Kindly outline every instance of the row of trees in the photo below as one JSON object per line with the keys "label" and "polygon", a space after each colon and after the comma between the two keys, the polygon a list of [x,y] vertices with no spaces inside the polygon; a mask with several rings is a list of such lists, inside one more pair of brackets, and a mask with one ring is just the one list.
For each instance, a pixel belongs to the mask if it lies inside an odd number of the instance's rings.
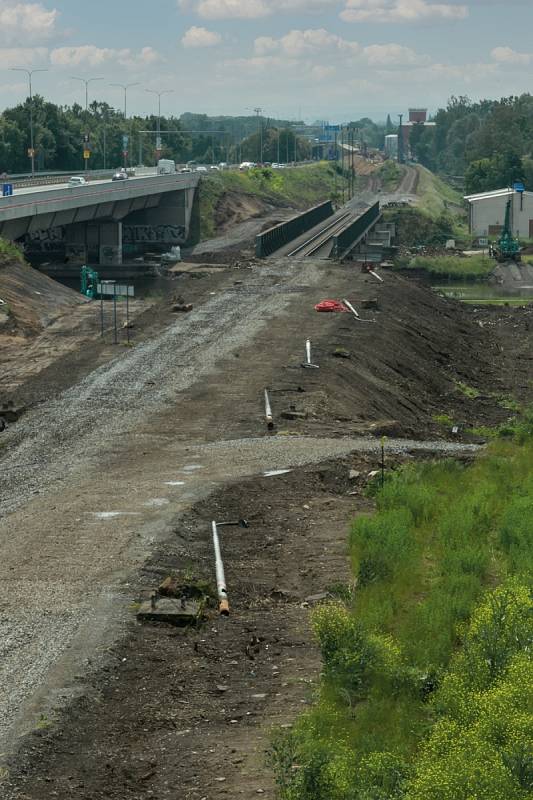
{"label": "row of trees", "polygon": [[[81,170],[84,165],[83,154],[88,136],[91,154],[89,165],[91,169],[114,168],[123,163],[124,137],[127,137],[128,163],[143,163],[149,166],[155,164],[158,121],[156,116],[124,118],[123,113],[102,102],[94,101],[86,112],[80,105],[58,106],[36,95],[33,100],[33,115],[37,169],[42,170]],[[289,128],[289,123],[272,121],[252,116],[245,118],[210,118],[205,115],[184,114],[181,118],[163,117],[160,125],[162,144],[161,157],[173,159],[178,162],[196,161],[200,163],[237,162],[244,159],[258,161],[263,138],[263,161],[298,160],[310,157],[312,149],[308,141]],[[30,164],[28,156],[31,106],[28,100],[0,114],[0,172],[11,174],[27,172]]]}
{"label": "row of trees", "polygon": [[434,118],[436,127],[414,126],[410,139],[411,150],[416,159],[431,170],[457,176],[465,176],[467,192],[476,192],[508,185],[515,180],[524,180],[528,188],[533,188],[533,97],[529,94],[507,97],[497,101],[487,100],[473,102],[467,97],[452,97],[445,109],[440,109]]}

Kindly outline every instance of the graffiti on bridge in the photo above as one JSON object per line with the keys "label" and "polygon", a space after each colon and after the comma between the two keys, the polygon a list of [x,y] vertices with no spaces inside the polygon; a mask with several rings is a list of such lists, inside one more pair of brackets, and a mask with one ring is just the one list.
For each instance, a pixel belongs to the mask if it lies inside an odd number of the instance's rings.
{"label": "graffiti on bridge", "polygon": [[142,244],[162,244],[167,245],[184,244],[186,237],[186,231],[185,226],[175,225],[124,225],[122,233],[123,235],[123,243],[135,245]]}
{"label": "graffiti on bridge", "polygon": [[50,252],[54,252],[61,249],[64,245],[65,241],[65,228],[61,226],[43,230],[34,231],[25,235],[24,242],[24,249],[29,252],[40,252],[45,253]]}

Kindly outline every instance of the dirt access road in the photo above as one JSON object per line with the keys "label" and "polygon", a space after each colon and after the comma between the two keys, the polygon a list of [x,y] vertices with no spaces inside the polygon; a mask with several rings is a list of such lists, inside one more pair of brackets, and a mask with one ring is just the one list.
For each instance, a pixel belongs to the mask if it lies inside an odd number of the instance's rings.
{"label": "dirt access road", "polygon": [[[294,265],[280,260],[242,273],[228,272],[212,295],[209,283],[193,314],[180,318],[24,416],[2,440],[0,505],[2,542],[1,585],[0,748],[6,755],[5,792],[12,798],[98,797],[221,797],[234,790],[248,796],[273,791],[262,753],[271,721],[288,722],[306,698],[318,661],[308,633],[305,598],[348,576],[345,559],[346,519],[369,506],[362,493],[367,473],[376,466],[380,439],[360,436],[373,432],[435,434],[432,412],[445,408],[472,421],[497,419],[502,413],[488,395],[467,402],[455,385],[459,379],[475,380],[480,389],[504,382],[498,338],[465,317],[464,310],[391,273],[381,286],[349,268],[317,262]],[[131,602],[171,570],[188,580],[212,579],[209,520],[236,515],[249,517],[253,526],[246,535],[226,537],[233,612],[227,624],[214,618],[194,636],[136,626]],[[365,312],[370,324],[359,324],[350,314],[318,315],[313,303],[332,295],[360,301],[377,295],[379,310]],[[312,336],[321,371],[303,371],[300,366],[306,334]],[[265,432],[261,394],[269,386],[277,424],[275,436]],[[388,459],[428,448],[426,444],[390,440]],[[431,444],[431,452],[468,452],[470,446],[441,440]],[[295,472],[275,479],[261,477],[265,470],[293,467]],[[350,467],[361,474],[361,482],[347,482]],[[523,383],[528,363],[516,373]],[[231,762],[231,774],[220,772]]]}

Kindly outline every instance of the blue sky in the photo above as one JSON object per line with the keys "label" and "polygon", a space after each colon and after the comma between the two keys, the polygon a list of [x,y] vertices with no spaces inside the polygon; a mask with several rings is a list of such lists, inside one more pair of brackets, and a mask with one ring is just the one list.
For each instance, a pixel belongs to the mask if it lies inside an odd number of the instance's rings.
{"label": "blue sky", "polygon": [[8,71],[9,66],[45,67],[50,71],[35,75],[35,90],[57,103],[83,102],[84,88],[72,76],[103,78],[91,85],[91,94],[120,107],[123,94],[109,83],[140,83],[128,91],[128,110],[144,114],[156,109],[157,99],[144,89],[169,90],[162,100],[163,111],[241,114],[261,106],[267,116],[342,121],[368,115],[380,119],[418,105],[435,111],[452,94],[466,94],[475,99],[521,93],[532,88],[533,46],[533,3],[529,0],[291,0],[155,0],[139,3],[132,0],[0,0],[0,102],[3,107],[17,102],[27,93],[23,75]]}

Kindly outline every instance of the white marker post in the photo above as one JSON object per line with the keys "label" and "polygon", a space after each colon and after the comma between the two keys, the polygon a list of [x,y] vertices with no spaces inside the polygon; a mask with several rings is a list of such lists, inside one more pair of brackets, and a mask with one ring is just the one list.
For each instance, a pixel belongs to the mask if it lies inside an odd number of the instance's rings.
{"label": "white marker post", "polygon": [[264,392],[265,404],[265,416],[267,424],[268,430],[272,430],[274,426],[272,410],[267,389],[266,388]]}
{"label": "white marker post", "polygon": [[307,338],[306,343],[306,362],[302,363],[302,368],[309,368],[318,369],[319,366],[311,362],[311,340]]}

